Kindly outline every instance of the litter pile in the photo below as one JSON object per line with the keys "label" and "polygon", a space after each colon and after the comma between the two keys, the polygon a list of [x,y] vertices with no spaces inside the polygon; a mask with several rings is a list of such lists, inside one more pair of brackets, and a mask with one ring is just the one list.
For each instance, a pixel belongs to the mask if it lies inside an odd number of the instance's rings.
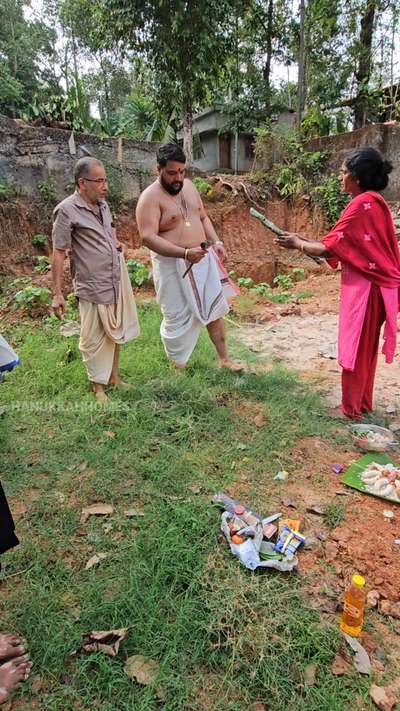
{"label": "litter pile", "polygon": [[232,552],[246,568],[253,571],[258,568],[272,568],[285,572],[293,571],[298,566],[297,550],[304,543],[305,538],[299,531],[301,524],[300,520],[282,518],[282,513],[275,513],[265,518],[247,508],[221,491],[213,497],[213,503],[223,510],[221,517],[221,529],[229,545]]}

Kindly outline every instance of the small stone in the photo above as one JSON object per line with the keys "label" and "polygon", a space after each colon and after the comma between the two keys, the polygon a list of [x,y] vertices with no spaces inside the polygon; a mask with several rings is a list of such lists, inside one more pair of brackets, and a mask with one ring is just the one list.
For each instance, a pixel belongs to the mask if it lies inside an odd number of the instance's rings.
{"label": "small stone", "polygon": [[304,543],[304,549],[307,550],[314,548],[319,542],[316,536],[310,535],[311,536],[306,536]]}
{"label": "small stone", "polygon": [[400,545],[400,539],[395,539],[394,542],[396,545]]}
{"label": "small stone", "polygon": [[390,414],[395,414],[397,410],[396,406],[393,404],[389,404],[391,405],[387,406],[385,411],[386,413],[392,415]]}
{"label": "small stone", "polygon": [[400,620],[400,603],[393,603],[387,600],[382,600],[379,605],[379,610],[381,613]]}
{"label": "small stone", "polygon": [[377,607],[379,599],[380,599],[380,593],[376,590],[372,590],[368,592],[367,597],[367,608],[371,609]]}
{"label": "small stone", "polygon": [[383,512],[383,516],[388,519],[390,519],[394,518],[394,512],[390,510],[384,510]]}
{"label": "small stone", "polygon": [[322,506],[318,504],[313,504],[309,506],[308,506],[306,510],[311,513],[322,516],[325,515],[325,508]]}
{"label": "small stone", "polygon": [[396,432],[400,430],[400,422],[398,421],[396,421],[389,424],[389,429],[394,432]]}

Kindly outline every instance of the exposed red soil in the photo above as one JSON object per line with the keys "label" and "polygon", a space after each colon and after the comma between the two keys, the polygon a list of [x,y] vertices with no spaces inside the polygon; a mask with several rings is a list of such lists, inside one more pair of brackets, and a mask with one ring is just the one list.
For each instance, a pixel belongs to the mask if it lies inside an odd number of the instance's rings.
{"label": "exposed red soil", "polygon": [[[248,216],[251,203],[241,196],[233,196],[224,192],[203,200],[219,235],[226,245],[229,257],[227,266],[229,270],[234,270],[238,276],[249,276],[257,282],[265,281],[270,283],[277,273],[288,271],[291,266],[303,266],[309,273],[316,272],[316,266],[312,261],[301,256],[296,252],[283,252],[273,243],[273,235],[256,220]],[[49,251],[32,246],[31,239],[37,232],[51,236],[51,207],[37,202],[28,203],[26,200],[18,199],[11,202],[0,202],[0,274],[18,276],[30,274],[35,254],[43,254]],[[269,217],[284,229],[300,231],[310,236],[316,236],[324,232],[323,219],[316,213],[312,216],[307,205],[303,203],[293,206],[288,203],[274,200],[264,206]],[[131,250],[139,250],[141,246],[135,219],[134,205],[120,210],[116,216],[118,238]],[[148,251],[136,253],[142,258],[148,261]]]}

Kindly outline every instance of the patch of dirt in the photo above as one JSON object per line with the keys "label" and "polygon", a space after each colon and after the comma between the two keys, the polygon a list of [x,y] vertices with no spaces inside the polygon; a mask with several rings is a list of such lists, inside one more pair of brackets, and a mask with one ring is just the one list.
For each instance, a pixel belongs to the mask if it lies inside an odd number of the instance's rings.
{"label": "patch of dirt", "polygon": [[[319,275],[314,275],[302,283],[302,289],[316,292],[313,297],[300,304],[300,314],[292,314],[283,307],[259,302],[257,311],[259,321],[265,311],[268,316],[268,324],[258,324],[240,325],[235,331],[236,335],[250,350],[258,355],[260,359],[278,359],[284,365],[300,371],[304,377],[318,383],[320,391],[324,394],[329,405],[338,406],[341,400],[340,367],[337,362],[338,305],[339,301],[339,275]],[[375,389],[375,402],[378,407],[385,408],[389,405],[395,405],[400,412],[400,362],[397,358],[389,365],[385,363],[384,355],[379,354]],[[254,317],[254,310],[247,317]]]}
{"label": "patch of dirt", "polygon": [[[256,282],[271,282],[276,274],[286,272],[293,266],[301,266],[311,274],[319,268],[310,260],[296,252],[283,252],[273,243],[274,235],[248,214],[252,203],[242,195],[233,196],[227,189],[217,189],[213,196],[204,198],[204,203],[221,239],[225,242],[229,254],[228,269],[236,272],[238,276],[252,277]],[[48,253],[49,247],[44,250],[32,246],[31,239],[37,232],[51,236],[52,206],[20,198],[0,203],[0,275],[22,276],[31,274],[34,255]],[[263,206],[269,218],[285,229],[300,231],[310,236],[316,237],[325,231],[322,218],[315,212],[312,216],[307,204],[301,201],[296,205],[278,200],[271,200]],[[116,214],[117,237],[131,250],[130,256],[149,264],[149,252],[142,249],[135,219],[135,204],[121,208]]]}

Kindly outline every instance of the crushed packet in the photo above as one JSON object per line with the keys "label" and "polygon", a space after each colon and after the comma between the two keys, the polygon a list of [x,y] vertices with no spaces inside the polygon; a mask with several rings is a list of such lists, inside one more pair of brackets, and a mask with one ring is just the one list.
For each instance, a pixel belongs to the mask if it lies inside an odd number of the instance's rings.
{"label": "crushed packet", "polygon": [[294,557],[297,550],[305,541],[305,537],[297,531],[293,530],[287,526],[284,526],[281,531],[277,542],[274,547],[275,551],[282,553],[286,556],[289,560]]}

